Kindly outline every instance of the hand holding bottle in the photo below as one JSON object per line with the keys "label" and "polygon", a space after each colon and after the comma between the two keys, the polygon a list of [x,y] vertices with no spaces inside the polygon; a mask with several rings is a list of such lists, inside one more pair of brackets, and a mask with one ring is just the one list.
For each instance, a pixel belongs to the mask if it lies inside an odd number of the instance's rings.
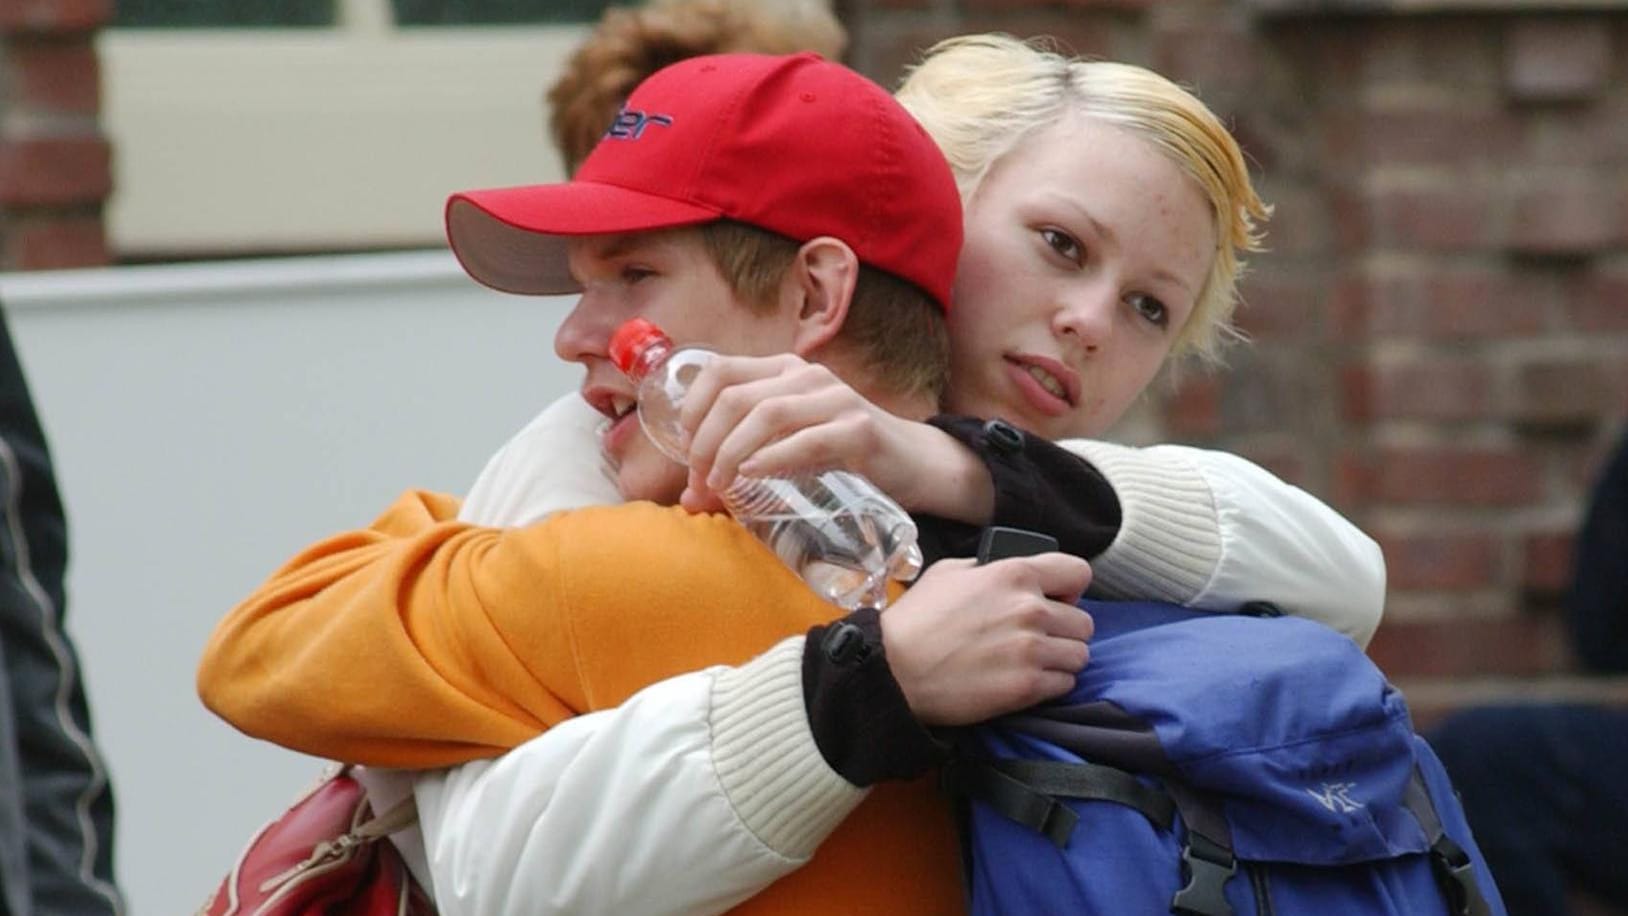
{"label": "hand holding bottle", "polygon": [[[914,523],[900,507],[862,477],[839,469],[764,477],[738,476],[718,494],[727,509],[824,597],[848,609],[885,604],[889,579],[913,579],[922,566]],[[688,463],[690,436],[681,421],[683,403],[699,372],[718,356],[711,351],[695,346],[678,347],[652,323],[636,318],[616,330],[609,349],[618,367],[638,385],[638,408],[641,424],[652,441],[673,460]]]}
{"label": "hand holding bottle", "polygon": [[722,356],[698,372],[685,398],[679,422],[692,433],[687,459],[692,473],[681,504],[695,512],[715,509],[717,491],[738,476],[773,476],[812,466],[845,468],[864,477],[908,510],[975,524],[986,524],[993,514],[994,492],[988,473],[972,452],[935,427],[893,414],[867,399],[825,366],[788,354],[765,357]]}

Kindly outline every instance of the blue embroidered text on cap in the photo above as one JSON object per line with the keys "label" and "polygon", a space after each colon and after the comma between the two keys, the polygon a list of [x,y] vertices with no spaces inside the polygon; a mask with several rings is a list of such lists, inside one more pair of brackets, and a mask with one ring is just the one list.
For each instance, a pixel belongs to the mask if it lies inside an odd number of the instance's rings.
{"label": "blue embroidered text on cap", "polygon": [[604,136],[609,139],[638,140],[648,126],[654,125],[664,127],[673,125],[673,117],[661,114],[651,114],[622,107]]}

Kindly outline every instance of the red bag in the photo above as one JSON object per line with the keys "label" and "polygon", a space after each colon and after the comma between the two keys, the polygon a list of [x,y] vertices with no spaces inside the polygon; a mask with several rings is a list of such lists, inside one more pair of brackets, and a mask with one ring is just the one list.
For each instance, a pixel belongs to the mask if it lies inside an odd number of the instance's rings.
{"label": "red bag", "polygon": [[264,826],[253,836],[229,873],[200,911],[200,916],[325,916],[329,914],[385,914],[392,916],[434,916],[433,903],[411,875],[395,846],[386,837],[413,824],[417,816],[411,796],[382,815],[374,818],[365,789],[344,766],[335,769],[285,813]]}

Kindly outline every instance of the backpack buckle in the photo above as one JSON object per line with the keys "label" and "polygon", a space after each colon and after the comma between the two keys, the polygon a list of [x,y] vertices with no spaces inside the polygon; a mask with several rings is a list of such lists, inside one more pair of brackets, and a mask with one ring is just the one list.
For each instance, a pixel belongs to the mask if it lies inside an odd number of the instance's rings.
{"label": "backpack buckle", "polygon": [[1439,885],[1448,899],[1449,911],[1454,916],[1488,916],[1490,908],[1480,893],[1475,877],[1473,864],[1466,852],[1444,833],[1431,846],[1431,864]]}
{"label": "backpack buckle", "polygon": [[1171,912],[1183,916],[1232,916],[1232,908],[1225,899],[1224,886],[1237,871],[1236,860],[1230,851],[1189,829],[1186,843],[1182,845],[1181,860],[1187,883],[1172,899]]}

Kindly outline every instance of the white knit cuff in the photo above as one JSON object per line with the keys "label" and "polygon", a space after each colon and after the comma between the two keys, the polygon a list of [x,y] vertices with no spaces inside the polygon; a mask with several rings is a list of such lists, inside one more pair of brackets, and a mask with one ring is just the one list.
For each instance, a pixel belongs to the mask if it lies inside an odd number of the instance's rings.
{"label": "white knit cuff", "polygon": [[1092,440],[1069,440],[1059,444],[1091,462],[1108,480],[1118,497],[1122,513],[1121,530],[1112,544],[1092,561],[1093,579],[1090,594],[1103,598],[1157,600],[1186,605],[1207,590],[1223,555],[1218,509],[1212,489],[1197,465],[1179,454],[1179,450],[1157,447],[1140,449]]}
{"label": "white knit cuff", "polygon": [[714,761],[722,788],[744,824],[767,846],[788,858],[808,859],[820,844],[863,799],[867,792],[852,785],[828,766],[815,743],[805,708],[802,684],[803,636],[786,639],[746,665],[722,670],[713,680],[709,720]]}

